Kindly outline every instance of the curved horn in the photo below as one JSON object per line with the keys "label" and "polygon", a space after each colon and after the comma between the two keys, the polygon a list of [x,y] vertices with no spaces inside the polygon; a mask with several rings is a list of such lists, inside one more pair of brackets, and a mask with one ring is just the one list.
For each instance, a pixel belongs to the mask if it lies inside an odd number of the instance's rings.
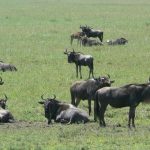
{"label": "curved horn", "polygon": [[45,100],[43,97],[44,93],[42,96],[41,94],[41,99],[44,100]]}
{"label": "curved horn", "polygon": [[110,76],[111,75],[107,74],[108,78],[110,78]]}
{"label": "curved horn", "polygon": [[7,94],[4,94],[5,98],[5,101],[9,100],[7,99],[9,98],[5,95]]}
{"label": "curved horn", "polygon": [[54,95],[54,98],[53,99],[57,98],[56,97],[55,93]]}

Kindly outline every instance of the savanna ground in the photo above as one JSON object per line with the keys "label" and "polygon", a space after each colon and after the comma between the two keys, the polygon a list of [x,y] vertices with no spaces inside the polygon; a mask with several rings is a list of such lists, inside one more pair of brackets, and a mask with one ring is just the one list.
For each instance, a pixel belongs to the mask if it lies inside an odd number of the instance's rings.
{"label": "savanna ground", "polygon": [[[150,52],[150,0],[119,0],[91,0],[28,0],[0,0],[0,60],[14,64],[18,68],[18,72],[10,72],[0,73],[5,83],[0,89],[0,97],[3,97],[4,93],[8,96],[8,109],[12,112],[16,119],[16,123],[10,124],[0,124],[0,149],[62,149],[66,150],[75,149],[80,149],[84,150],[89,149],[136,149],[145,150],[150,148],[150,104],[141,104],[137,107],[135,123],[136,123],[136,129],[128,129],[127,125],[128,117],[128,108],[119,109],[115,109],[108,107],[106,114],[106,118],[107,128],[100,128],[98,123],[93,122],[93,113],[90,117],[91,122],[84,125],[83,124],[77,125],[78,124],[69,125],[53,124],[48,126],[44,114],[43,109],[38,103],[42,94],[46,97],[50,97],[54,94],[63,101],[70,103],[70,97],[69,88],[72,83],[77,80],[75,76],[75,65],[67,63],[67,58],[63,53],[66,47],[70,50],[73,48],[86,54],[91,54],[94,58],[95,76],[110,74],[112,79],[115,79],[113,86],[120,86],[128,83],[132,83],[136,82],[141,83],[147,82],[150,72],[149,64]],[[78,47],[75,40],[72,47],[70,44],[70,34],[79,30],[79,26],[85,24],[104,31],[104,42],[108,39],[115,39],[120,37],[124,37],[128,39],[129,43],[124,46],[107,46],[107,45],[96,47]],[[88,78],[88,70],[85,66],[82,70],[84,79]],[[87,101],[82,101],[79,106],[87,111]]]}

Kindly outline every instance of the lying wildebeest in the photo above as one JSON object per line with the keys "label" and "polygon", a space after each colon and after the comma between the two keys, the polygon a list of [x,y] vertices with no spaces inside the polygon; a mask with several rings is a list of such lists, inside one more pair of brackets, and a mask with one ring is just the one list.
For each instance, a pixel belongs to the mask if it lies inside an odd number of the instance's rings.
{"label": "lying wildebeest", "polygon": [[67,104],[59,101],[55,99],[56,97],[54,94],[54,98],[50,98],[44,99],[42,94],[41,99],[42,97],[42,101],[38,102],[41,104],[44,104],[45,116],[48,120],[48,124],[50,124],[52,119],[56,122],[66,123],[70,124],[71,123],[78,123],[82,122],[85,123],[89,121],[88,116],[88,114],[84,111],[70,104]]}
{"label": "lying wildebeest", "polygon": [[107,44],[110,45],[124,45],[129,42],[127,41],[129,40],[125,40],[127,39],[120,37],[122,38],[115,39],[117,40],[107,40]]}
{"label": "lying wildebeest", "polygon": [[5,110],[6,106],[7,97],[5,94],[5,99],[0,99],[0,123],[14,122],[14,118],[11,113],[7,110]]}
{"label": "lying wildebeest", "polygon": [[74,49],[71,53],[70,51],[68,52],[66,48],[66,51],[63,53],[66,54],[68,57],[68,63],[75,63],[76,67],[76,77],[78,77],[78,68],[79,66],[80,78],[82,78],[81,70],[81,66],[88,66],[90,70],[89,71],[89,79],[90,77],[91,73],[93,78],[94,77],[93,72],[93,60],[94,60],[92,56],[90,55],[85,55],[79,52],[75,52]]}
{"label": "lying wildebeest", "polygon": [[80,42],[81,43],[80,46],[82,44],[84,46],[92,46],[103,45],[103,43],[96,40],[91,39],[87,37],[81,37]]}
{"label": "lying wildebeest", "polygon": [[81,38],[81,37],[85,36],[85,33],[81,32],[79,32],[71,34],[70,39],[71,37],[71,41],[70,42],[72,46],[72,44],[74,39],[77,39],[77,43],[79,44],[79,42]]}
{"label": "lying wildebeest", "polygon": [[17,69],[14,65],[5,63],[1,61],[0,62],[0,70],[4,71],[2,72],[9,71],[17,71]]}
{"label": "lying wildebeest", "polygon": [[118,88],[112,87],[105,87],[101,89],[98,90],[95,95],[95,112],[97,117],[98,115],[99,119],[100,126],[106,126],[105,122],[104,117],[105,112],[108,105],[108,104],[113,107],[115,108],[130,107],[129,112],[129,117],[128,124],[129,128],[132,120],[132,126],[135,127],[134,119],[135,117],[135,112],[136,108],[140,102],[148,102],[149,99],[150,101],[150,83],[147,83],[143,84],[129,84]]}
{"label": "lying wildebeest", "polygon": [[0,78],[0,85],[3,85],[4,83],[2,80],[1,76]]}
{"label": "lying wildebeest", "polygon": [[[82,98],[82,100],[88,100],[89,114],[90,116],[91,110],[91,100],[94,100],[95,92],[99,89],[106,86],[111,86],[111,84],[115,81],[111,81],[110,78],[110,77],[108,74],[108,77],[104,76],[103,77],[95,78],[84,81],[78,81],[73,84],[70,88],[71,98],[71,103],[76,106],[78,106]],[[94,116],[94,120],[96,120],[95,115]]]}
{"label": "lying wildebeest", "polygon": [[95,30],[90,27],[86,26],[80,26],[80,30],[81,28],[83,33],[84,32],[85,33],[87,37],[98,37],[101,42],[103,41],[103,31],[99,30]]}

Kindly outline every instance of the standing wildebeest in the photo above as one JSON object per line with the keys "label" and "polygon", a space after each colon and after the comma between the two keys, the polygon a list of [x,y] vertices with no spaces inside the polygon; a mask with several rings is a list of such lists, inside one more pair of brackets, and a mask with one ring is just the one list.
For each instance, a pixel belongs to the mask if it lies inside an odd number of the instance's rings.
{"label": "standing wildebeest", "polygon": [[79,27],[83,30],[81,31],[85,33],[87,37],[98,37],[101,42],[103,41],[103,31],[99,30],[93,30],[92,28],[85,26],[81,26]]}
{"label": "standing wildebeest", "polygon": [[[95,92],[99,89],[106,86],[111,86],[111,84],[115,81],[111,81],[110,78],[110,77],[108,74],[108,77],[103,77],[95,78],[84,81],[78,81],[73,84],[70,88],[71,98],[72,101],[71,102],[73,105],[78,106],[82,98],[82,100],[88,100],[89,116],[91,112],[91,100],[94,100]],[[96,119],[94,115],[94,120],[96,120]]]}
{"label": "standing wildebeest", "polygon": [[11,113],[7,110],[5,110],[6,106],[7,97],[5,94],[5,99],[0,99],[0,123],[3,122],[1,123],[14,122],[14,118]]}
{"label": "standing wildebeest", "polygon": [[92,56],[90,55],[85,55],[79,52],[75,52],[74,49],[72,52],[68,52],[66,48],[66,51],[63,53],[66,54],[68,57],[68,63],[75,63],[76,67],[76,77],[78,77],[78,68],[79,66],[80,78],[82,78],[81,71],[81,66],[88,66],[90,70],[89,71],[89,77],[90,79],[90,75],[91,73],[93,78],[94,77],[93,72],[93,60],[94,60]]}
{"label": "standing wildebeest", "polygon": [[74,39],[77,39],[77,43],[79,43],[79,42],[81,38],[81,37],[85,36],[85,33],[81,32],[79,32],[71,34],[70,39],[71,37],[71,41],[70,42],[72,46],[72,44]]}
{"label": "standing wildebeest", "polygon": [[145,102],[149,100],[150,100],[150,83],[145,83],[147,84],[129,84],[118,88],[112,87],[105,87],[101,89],[98,90],[95,95],[95,112],[97,117],[98,115],[99,119],[100,126],[106,126],[105,122],[104,117],[105,112],[108,105],[108,104],[115,108],[130,107],[129,112],[129,117],[128,124],[129,128],[132,120],[132,126],[135,127],[134,119],[135,117],[135,112],[136,108],[140,102]]}
{"label": "standing wildebeest", "polygon": [[124,44],[129,43],[127,42],[129,41],[124,38],[118,38],[120,39],[112,40],[107,40],[108,45],[126,45]]}
{"label": "standing wildebeest", "polygon": [[57,100],[55,100],[56,96],[54,94],[54,98],[50,98],[44,99],[42,94],[41,99],[42,97],[42,101],[38,102],[41,104],[44,104],[45,116],[48,120],[48,124],[50,124],[52,119],[56,122],[66,123],[70,124],[71,123],[78,123],[82,122],[85,123],[89,121],[88,116],[88,114],[84,111],[70,104],[63,103]]}
{"label": "standing wildebeest", "polygon": [[17,71],[17,69],[14,65],[5,63],[1,61],[0,62],[0,70],[4,71],[2,72],[9,71]]}
{"label": "standing wildebeest", "polygon": [[3,85],[4,83],[2,80],[1,76],[0,78],[0,85]]}
{"label": "standing wildebeest", "polygon": [[84,46],[92,46],[103,45],[103,43],[93,39],[91,39],[87,37],[81,37],[80,42],[80,46],[82,44]]}

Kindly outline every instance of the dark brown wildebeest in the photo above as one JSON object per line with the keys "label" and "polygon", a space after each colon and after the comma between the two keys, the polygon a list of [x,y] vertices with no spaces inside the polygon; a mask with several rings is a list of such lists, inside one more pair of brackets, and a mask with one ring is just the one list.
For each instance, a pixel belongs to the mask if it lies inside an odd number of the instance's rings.
{"label": "dark brown wildebeest", "polygon": [[89,71],[89,79],[90,77],[91,73],[93,78],[94,77],[93,72],[93,68],[94,68],[93,64],[93,60],[94,60],[92,56],[90,55],[85,55],[79,52],[75,52],[74,49],[71,53],[70,51],[68,52],[66,48],[66,51],[63,53],[66,54],[68,57],[68,63],[75,63],[76,67],[76,77],[78,77],[78,68],[79,66],[80,78],[82,78],[81,70],[81,66],[88,66],[90,70]]}
{"label": "dark brown wildebeest", "polygon": [[106,126],[105,122],[104,117],[105,112],[108,105],[108,104],[113,107],[116,108],[129,107],[129,117],[128,124],[129,128],[132,120],[132,126],[135,127],[134,119],[135,117],[135,111],[140,102],[148,102],[150,99],[150,83],[147,83],[143,84],[129,84],[118,88],[112,87],[105,87],[101,89],[98,90],[95,95],[95,115],[98,116],[100,126]]}
{"label": "dark brown wildebeest", "polygon": [[0,78],[0,85],[3,85],[4,83],[2,80],[1,76]]}
{"label": "dark brown wildebeest", "polygon": [[103,45],[103,43],[93,39],[91,39],[87,37],[81,37],[80,42],[81,43],[80,46],[82,44],[84,46],[98,46]]}
{"label": "dark brown wildebeest", "polygon": [[82,32],[77,32],[72,34],[71,33],[70,39],[71,37],[71,41],[70,42],[72,46],[72,44],[74,39],[78,39],[77,40],[78,45],[81,38],[82,37],[86,35]]}
{"label": "dark brown wildebeest", "polygon": [[98,37],[101,42],[103,42],[103,31],[99,30],[95,30],[90,27],[86,26],[80,26],[80,29],[82,29],[82,32],[86,34],[87,37]]}
{"label": "dark brown wildebeest", "polygon": [[5,94],[5,99],[0,99],[0,123],[14,122],[14,118],[12,114],[7,110],[5,110],[6,106],[6,102],[8,98],[7,97]]}
{"label": "dark brown wildebeest", "polygon": [[56,97],[54,94],[54,98],[50,98],[44,99],[42,95],[41,97],[42,99],[43,100],[39,102],[39,103],[44,105],[45,115],[45,116],[48,120],[48,124],[50,124],[52,119],[56,122],[65,123],[69,123],[67,124],[74,123],[81,123],[81,122],[85,123],[89,121],[88,116],[88,114],[84,111],[78,108],[77,108],[71,104],[67,104],[59,101],[55,99]]}
{"label": "dark brown wildebeest", "polygon": [[129,43],[127,42],[129,41],[124,38],[119,38],[115,40],[107,40],[107,44],[110,45],[126,45],[124,44]]}
{"label": "dark brown wildebeest", "polygon": [[9,71],[17,71],[17,69],[14,65],[5,63],[1,61],[0,62],[0,70],[4,71],[2,72]]}
{"label": "dark brown wildebeest", "polygon": [[[111,86],[111,84],[115,81],[111,81],[110,78],[110,77],[108,74],[108,77],[104,76],[103,77],[95,78],[84,81],[78,81],[73,84],[70,88],[71,99],[71,103],[76,106],[78,106],[81,100],[88,100],[89,116],[91,112],[91,100],[94,100],[95,92],[99,89],[106,86]],[[94,120],[96,120],[95,116],[94,115]]]}

